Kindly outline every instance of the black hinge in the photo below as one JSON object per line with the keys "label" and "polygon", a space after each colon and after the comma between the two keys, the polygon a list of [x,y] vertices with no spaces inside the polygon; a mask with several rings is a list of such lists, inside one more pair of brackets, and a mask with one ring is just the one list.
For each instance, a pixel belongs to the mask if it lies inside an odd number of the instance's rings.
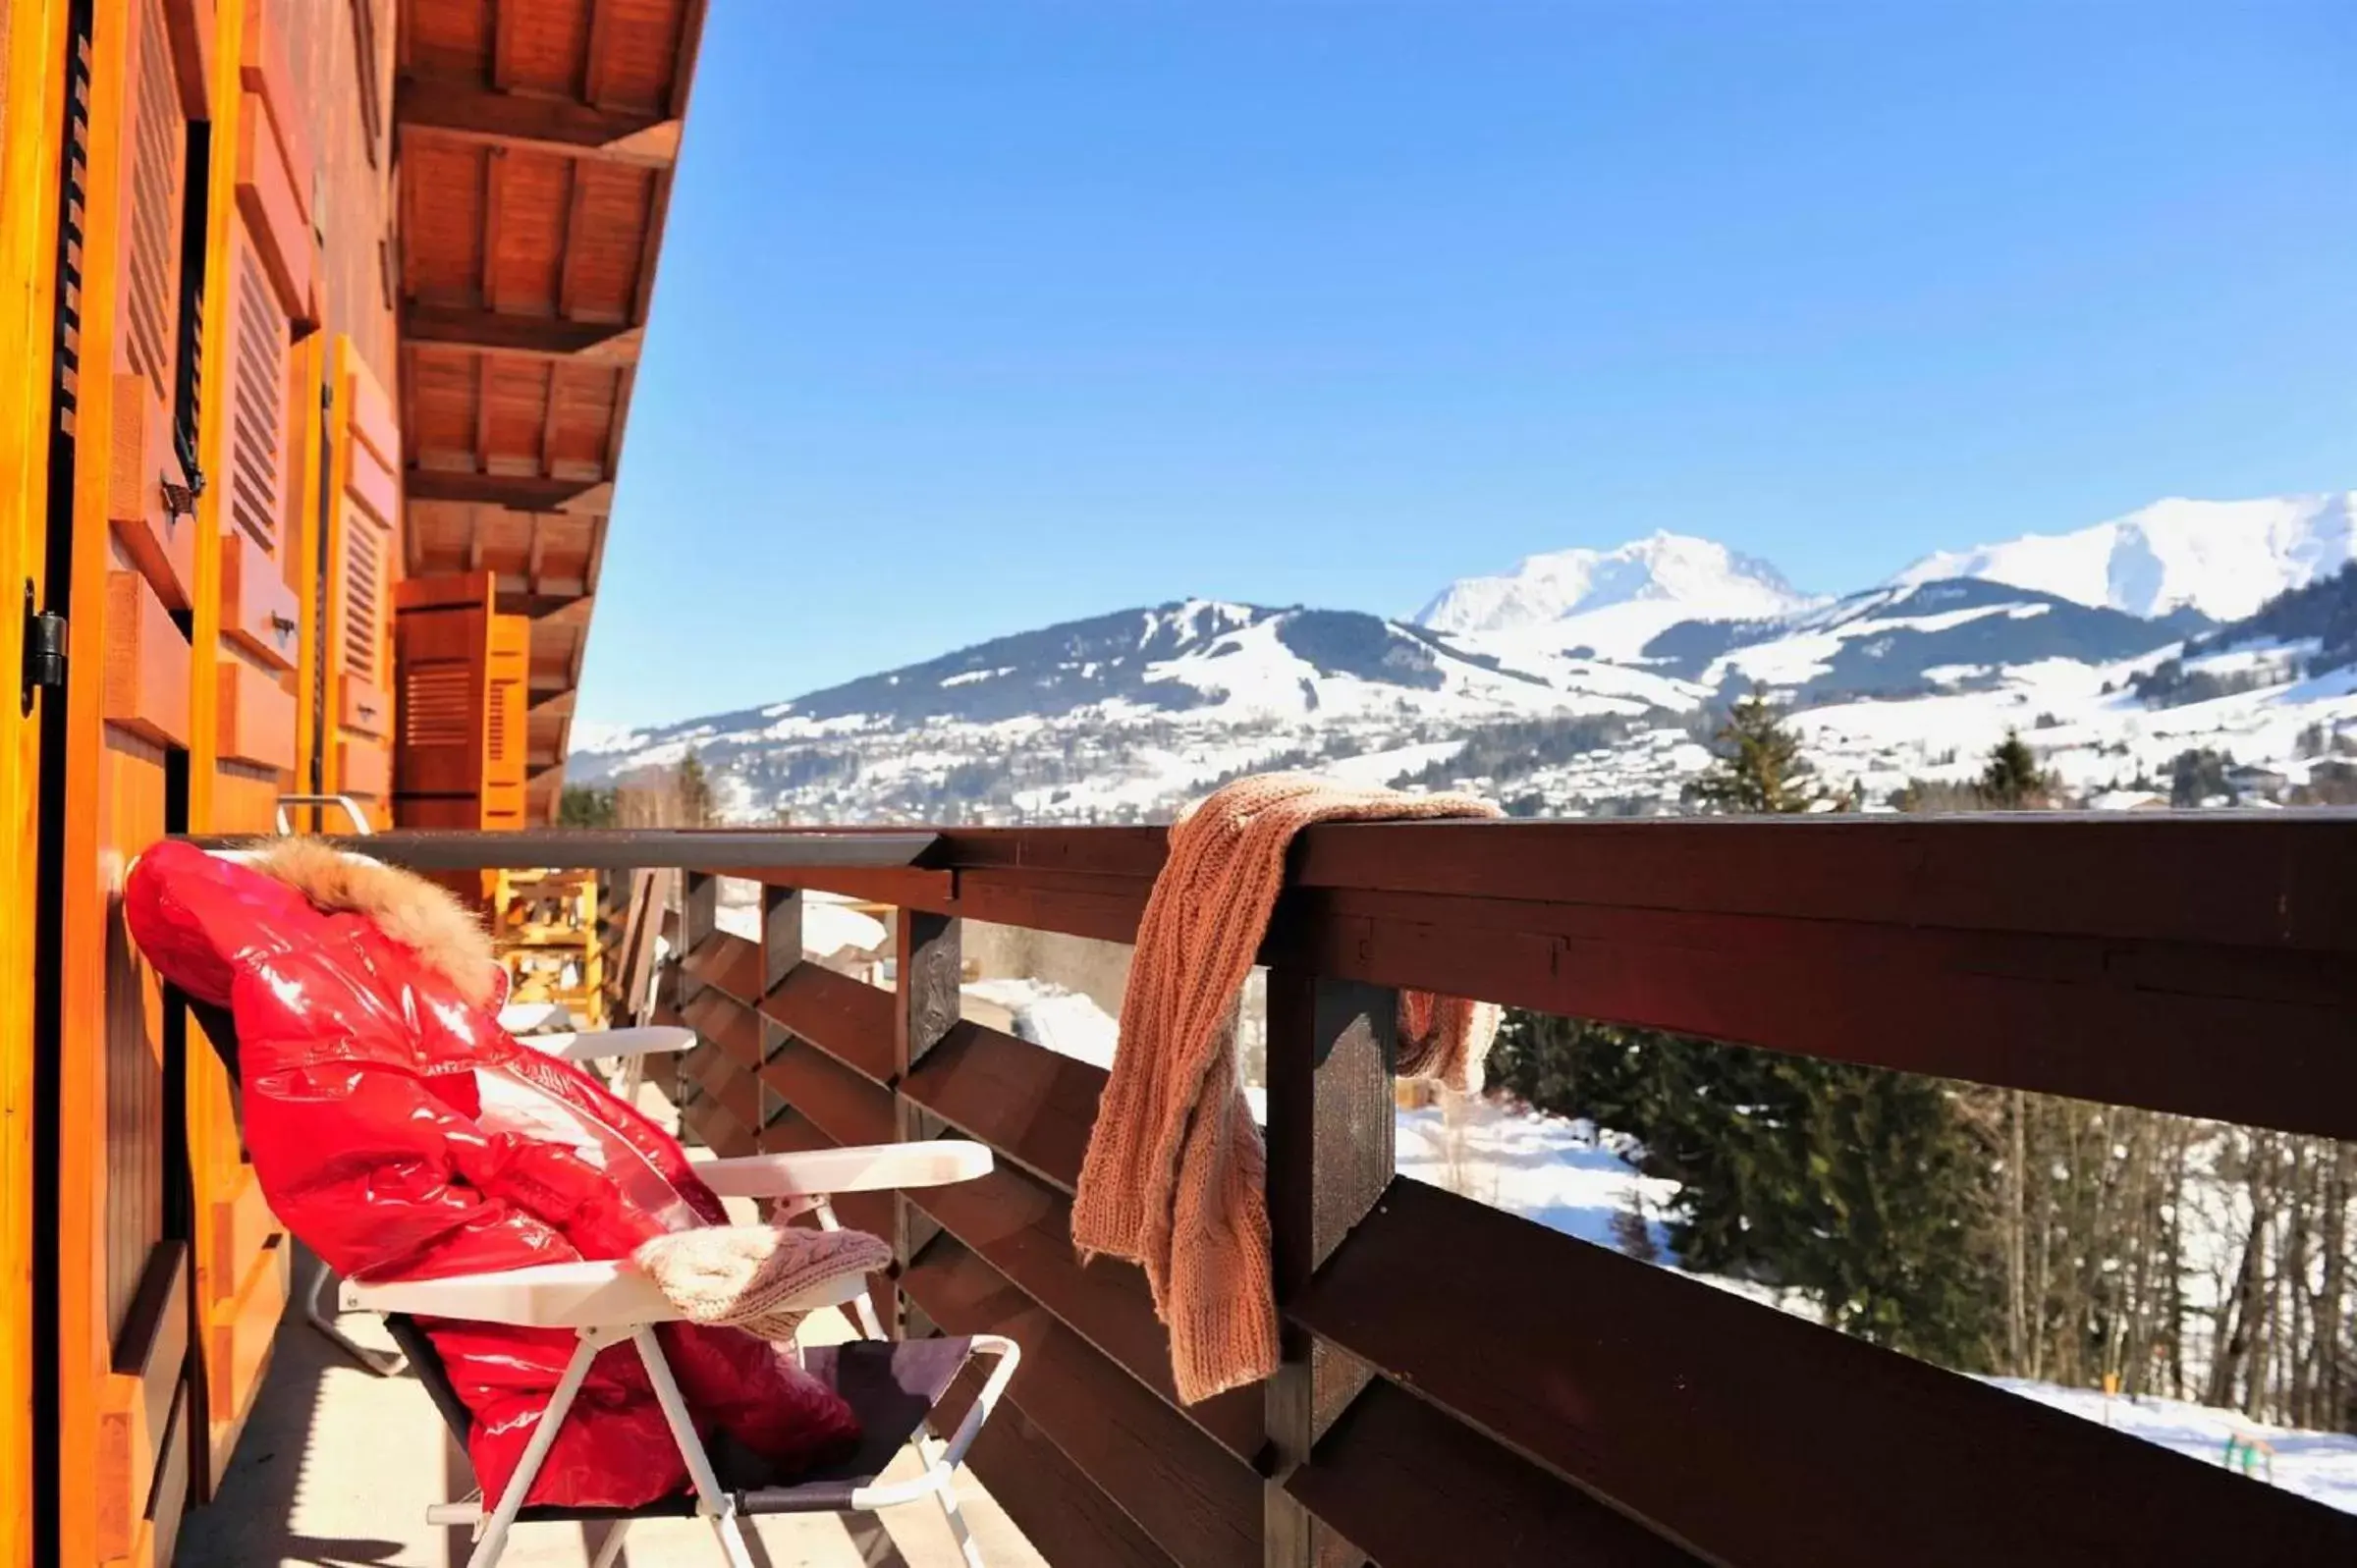
{"label": "black hinge", "polygon": [[183,464],[189,481],[186,485],[173,483],[168,477],[159,475],[159,484],[166,511],[166,525],[169,530],[181,515],[194,517],[196,500],[204,494],[206,480],[201,470],[192,463]]}
{"label": "black hinge", "polygon": [[27,578],[25,589],[24,656],[21,698],[22,714],[28,716],[33,710],[35,693],[42,689],[63,690],[67,682],[68,624],[65,617],[55,612],[37,610],[33,584]]}

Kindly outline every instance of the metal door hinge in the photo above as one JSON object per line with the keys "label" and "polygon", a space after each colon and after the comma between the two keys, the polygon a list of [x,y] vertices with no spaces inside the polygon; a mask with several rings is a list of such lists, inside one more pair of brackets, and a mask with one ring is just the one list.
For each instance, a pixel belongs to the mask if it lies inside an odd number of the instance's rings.
{"label": "metal door hinge", "polygon": [[25,588],[25,616],[21,704],[22,714],[28,716],[33,711],[35,693],[42,689],[63,690],[67,682],[68,624],[65,617],[55,612],[37,610],[33,585],[28,578]]}

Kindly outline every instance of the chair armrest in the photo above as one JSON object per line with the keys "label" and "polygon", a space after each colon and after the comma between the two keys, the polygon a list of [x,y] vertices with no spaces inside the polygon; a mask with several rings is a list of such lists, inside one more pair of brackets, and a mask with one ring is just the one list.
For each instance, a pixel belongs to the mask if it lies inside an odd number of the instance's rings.
{"label": "chair armrest", "polygon": [[693,1030],[672,1026],[647,1026],[597,1031],[558,1032],[520,1038],[518,1043],[548,1055],[576,1063],[609,1057],[624,1057],[687,1051],[698,1042]]}
{"label": "chair armrest", "polygon": [[341,1282],[340,1299],[343,1309],[519,1325],[560,1327],[622,1326],[680,1319],[683,1315],[633,1263],[619,1260],[571,1262],[421,1280],[365,1282],[347,1278]]}
{"label": "chair armrest", "polygon": [[692,1161],[691,1167],[719,1197],[771,1198],[938,1186],[973,1179],[993,1169],[993,1154],[987,1146],[967,1141],[934,1140],[917,1142]]}
{"label": "chair armrest", "polygon": [[[555,1327],[626,1327],[683,1319],[684,1315],[633,1263],[619,1260],[562,1263],[492,1272],[411,1281],[342,1281],[340,1298],[343,1309],[526,1326]],[[862,1276],[831,1280],[779,1304],[777,1311],[811,1311],[845,1304],[865,1291],[867,1282]]]}
{"label": "chair armrest", "polygon": [[572,1028],[571,1014],[563,1004],[552,1001],[514,1003],[502,1008],[498,1016],[500,1027],[511,1034],[520,1036],[531,1031],[547,1028]]}

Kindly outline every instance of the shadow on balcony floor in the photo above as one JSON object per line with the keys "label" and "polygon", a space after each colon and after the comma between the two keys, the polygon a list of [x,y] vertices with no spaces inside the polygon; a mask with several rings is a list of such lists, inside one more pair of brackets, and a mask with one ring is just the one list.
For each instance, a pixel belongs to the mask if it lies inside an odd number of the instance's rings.
{"label": "shadow on balcony floor", "polygon": [[[466,1467],[424,1392],[412,1378],[377,1379],[353,1366],[293,1310],[279,1328],[270,1371],[214,1504],[188,1516],[173,1560],[181,1568],[457,1568],[469,1550],[466,1531],[436,1531],[423,1522],[428,1504],[466,1494]],[[960,1561],[938,1509],[928,1502],[877,1517],[757,1520],[754,1558],[770,1568],[949,1568]],[[693,1520],[637,1523],[621,1562],[639,1568],[723,1562],[708,1527]],[[502,1568],[578,1568],[590,1561],[604,1527],[542,1523],[517,1529]],[[1036,1568],[1042,1561],[970,1475],[960,1475],[958,1491],[966,1517],[990,1568]],[[354,1315],[343,1325],[363,1343],[390,1345],[374,1319]],[[832,1313],[807,1329],[819,1341],[850,1337],[849,1325]],[[298,1253],[295,1300],[299,1302],[314,1262]]]}

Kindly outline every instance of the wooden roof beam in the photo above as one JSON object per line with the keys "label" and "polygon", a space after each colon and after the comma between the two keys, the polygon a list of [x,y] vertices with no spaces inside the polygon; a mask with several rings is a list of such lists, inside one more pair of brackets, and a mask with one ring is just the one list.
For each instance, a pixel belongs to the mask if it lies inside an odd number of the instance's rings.
{"label": "wooden roof beam", "polygon": [[455,82],[403,79],[397,87],[396,122],[402,132],[656,167],[668,167],[676,162],[682,123],[678,117],[601,108],[572,100],[496,91]]}
{"label": "wooden roof beam", "polygon": [[412,501],[495,504],[521,512],[605,512],[611,509],[612,485],[610,480],[471,472],[420,467],[409,469],[405,476],[406,496]]}
{"label": "wooden roof beam", "polygon": [[622,322],[605,323],[442,306],[411,300],[403,305],[402,331],[405,342],[456,347],[527,357],[621,365],[634,363],[639,355],[644,329]]}

